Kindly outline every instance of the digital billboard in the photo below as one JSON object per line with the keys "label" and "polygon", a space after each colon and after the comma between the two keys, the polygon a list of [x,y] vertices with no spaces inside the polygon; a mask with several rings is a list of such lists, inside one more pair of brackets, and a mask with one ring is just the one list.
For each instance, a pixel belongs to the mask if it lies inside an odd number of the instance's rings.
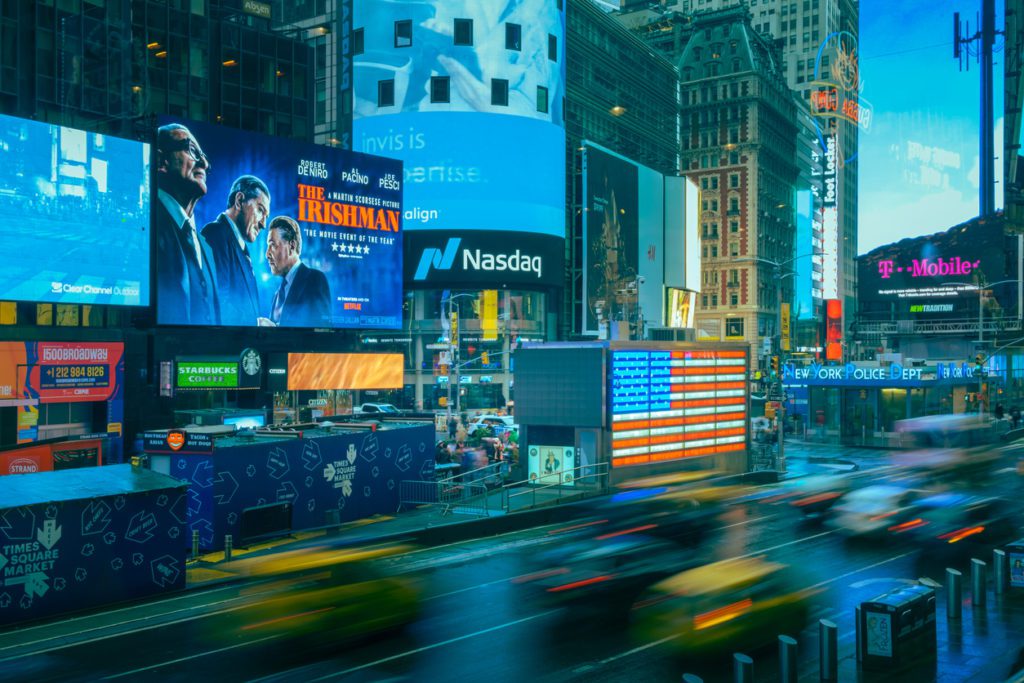
{"label": "digital billboard", "polygon": [[[564,259],[565,212],[565,140],[563,103],[565,96],[565,13],[548,0],[431,0],[384,2],[356,0],[353,26],[363,32],[363,52],[354,57],[353,149],[398,158],[404,161],[406,260],[417,267],[406,275],[412,286],[500,282],[528,286],[561,284]],[[514,254],[503,249],[513,240],[521,255],[540,256],[544,262],[543,276],[530,271],[476,267],[476,250],[507,262]],[[442,232],[432,240],[412,239],[424,232]],[[466,248],[465,242],[482,242],[479,247]],[[458,246],[446,240],[463,240]]]}
{"label": "digital billboard", "polygon": [[654,351],[619,349],[611,351],[608,376],[609,415],[612,432],[612,467],[628,466],[674,460],[690,457],[745,450],[747,435],[747,351],[727,349]]}
{"label": "digital billboard", "polygon": [[978,285],[1001,283],[993,289],[996,302],[1005,307],[1016,306],[1016,285],[1004,280],[1016,278],[1017,238],[1003,236],[1003,221],[997,217],[986,220],[973,219],[941,233],[904,240],[877,248],[858,258],[859,304],[862,316],[878,315],[884,317],[895,315],[901,318],[951,318],[977,314]]}
{"label": "digital billboard", "polygon": [[[870,130],[862,130],[857,142],[858,188],[858,253],[864,254],[880,246],[904,239],[933,234],[978,216],[982,164],[992,164],[994,178],[1002,178],[1002,158],[980,160],[979,141],[980,128],[981,70],[977,61],[978,42],[964,46],[962,63],[953,56],[953,14],[959,11],[964,38],[976,33],[983,0],[961,0],[956,3],[936,3],[925,0],[906,0],[897,4],[880,0],[862,0],[859,9],[859,54],[854,55],[853,68],[859,67],[864,96],[869,98],[873,109]],[[1003,53],[999,52],[1002,40],[997,38],[996,67],[993,71],[994,113],[994,150],[1003,150]],[[1004,29],[1004,0],[996,0],[996,31]],[[995,182],[995,208],[1002,208],[1003,182]]]}
{"label": "digital billboard", "polygon": [[402,286],[402,166],[400,161],[249,133],[214,125],[160,117],[153,167],[157,193],[153,203],[153,227],[156,243],[157,316],[159,324],[347,328],[398,328],[401,324]]}
{"label": "digital billboard", "polygon": [[323,390],[394,389],[403,387],[403,354],[371,354],[291,353],[288,355],[287,386],[288,390]]}
{"label": "digital billboard", "polygon": [[150,249],[149,145],[142,143],[0,114],[0,148],[4,152],[0,172],[0,218],[4,226],[9,257],[0,273],[0,299],[59,303],[143,306],[149,305]]}
{"label": "digital billboard", "polygon": [[584,258],[584,333],[597,333],[602,321],[626,319],[626,309],[637,288],[640,209],[639,194],[639,168],[636,164],[592,146],[586,146],[584,162],[584,189],[585,213],[583,230]]}

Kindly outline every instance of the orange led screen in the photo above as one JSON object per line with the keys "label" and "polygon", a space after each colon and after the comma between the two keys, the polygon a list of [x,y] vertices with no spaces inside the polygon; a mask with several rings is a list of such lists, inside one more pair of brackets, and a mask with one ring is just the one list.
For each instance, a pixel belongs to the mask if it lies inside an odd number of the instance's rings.
{"label": "orange led screen", "polygon": [[403,354],[347,354],[293,353],[288,355],[288,390],[342,390],[365,389],[394,389],[403,387]]}

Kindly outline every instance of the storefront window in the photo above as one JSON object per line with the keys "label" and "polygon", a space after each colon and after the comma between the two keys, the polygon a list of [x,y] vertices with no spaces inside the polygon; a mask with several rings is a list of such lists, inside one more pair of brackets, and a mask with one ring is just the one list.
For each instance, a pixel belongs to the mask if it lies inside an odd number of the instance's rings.
{"label": "storefront window", "polygon": [[908,390],[904,389],[890,388],[881,389],[880,409],[882,429],[887,432],[891,432],[895,429],[894,425],[897,420],[901,420],[907,418],[907,396]]}

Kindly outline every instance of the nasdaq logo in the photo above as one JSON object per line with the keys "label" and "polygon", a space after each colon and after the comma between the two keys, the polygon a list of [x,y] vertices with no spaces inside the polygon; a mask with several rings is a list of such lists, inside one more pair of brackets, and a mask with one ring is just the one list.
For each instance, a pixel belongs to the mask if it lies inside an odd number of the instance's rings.
{"label": "nasdaq logo", "polygon": [[424,249],[413,280],[422,281],[426,279],[432,265],[435,269],[442,270],[450,270],[455,260],[458,249],[461,242],[461,238],[452,238],[448,240],[443,252],[439,249],[431,247]]}

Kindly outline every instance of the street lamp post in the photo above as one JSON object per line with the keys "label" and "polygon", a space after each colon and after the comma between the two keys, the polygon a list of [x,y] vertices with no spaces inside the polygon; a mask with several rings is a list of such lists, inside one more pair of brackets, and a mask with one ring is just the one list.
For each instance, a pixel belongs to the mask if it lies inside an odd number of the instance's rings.
{"label": "street lamp post", "polygon": [[458,358],[459,346],[459,324],[458,317],[453,317],[454,312],[452,302],[456,299],[463,297],[472,297],[476,295],[466,293],[450,294],[443,301],[447,303],[447,317],[449,325],[449,357],[446,407],[449,422],[452,418],[452,375],[454,370],[456,388],[455,393],[455,415],[460,414],[460,402],[461,387]]}
{"label": "street lamp post", "polygon": [[[772,383],[775,395],[781,398],[783,394],[782,372],[784,364],[784,358],[782,346],[782,319],[783,289],[782,284],[783,278],[795,275],[795,271],[782,272],[783,267],[801,258],[813,256],[815,254],[804,254],[779,262],[761,257],[752,257],[740,258],[735,262],[749,262],[762,263],[772,267],[776,286],[776,321],[775,336],[778,340],[778,346],[774,349],[779,357],[779,373]],[[786,472],[784,439],[785,435],[785,400],[779,400],[779,408],[776,413],[777,427],[778,459],[777,469],[782,473]]]}

